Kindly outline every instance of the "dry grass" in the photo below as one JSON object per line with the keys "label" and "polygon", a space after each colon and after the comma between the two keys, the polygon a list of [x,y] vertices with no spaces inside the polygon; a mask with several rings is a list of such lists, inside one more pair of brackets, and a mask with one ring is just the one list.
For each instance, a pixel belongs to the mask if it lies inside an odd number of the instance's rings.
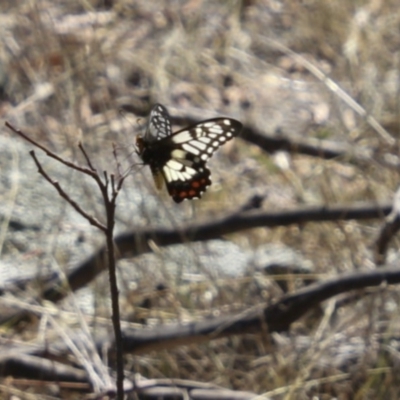
{"label": "dry grass", "polygon": [[[392,151],[395,158],[399,129],[399,10],[397,1],[262,1],[116,1],[112,9],[104,9],[102,1],[2,1],[0,7],[0,56],[1,116],[66,156],[75,157],[77,141],[81,139],[99,167],[116,170],[111,144],[116,143],[122,170],[133,168],[124,188],[118,213],[118,230],[150,224],[171,225],[235,210],[256,192],[267,196],[263,206],[266,210],[293,208],[303,204],[326,205],[367,201],[390,201],[398,185],[398,173],[375,159]],[[398,364],[399,288],[389,287],[341,307],[334,298],[314,314],[295,323],[290,333],[232,338],[127,359],[127,367],[149,378],[181,378],[214,383],[229,388],[267,394],[271,399],[399,399]],[[313,265],[317,277],[333,276],[349,271],[375,269],[372,247],[382,221],[342,221],[269,229],[258,229],[229,237],[248,258],[248,272],[235,278],[216,272],[218,258],[209,246],[185,246],[175,253],[155,248],[155,255],[121,262],[121,284],[125,318],[156,323],[197,319],[220,312],[242,310],[282,295],[274,280],[253,272],[251,257],[265,243],[288,246]],[[147,169],[140,168],[133,147],[134,135],[140,131],[136,116],[120,116],[118,109],[132,105],[142,117],[155,101],[177,109],[195,108],[231,116],[266,133],[344,141],[355,149],[362,147],[374,150],[370,162],[357,164],[346,159],[327,160],[292,154],[265,154],[261,149],[240,140],[220,151],[212,162],[214,184],[202,201],[177,207],[167,198],[156,195]],[[369,124],[301,64],[274,48],[270,38],[293,50],[327,74],[383,126],[397,142],[392,147]],[[61,270],[73,263],[73,244],[61,245],[54,238],[41,254],[41,260],[54,259]],[[101,219],[102,208],[90,184],[69,176],[69,182]],[[95,283],[96,303],[87,305],[100,317],[109,314],[105,277]],[[38,340],[36,328],[26,322],[21,331],[10,327],[1,334],[8,338]],[[93,247],[100,241],[96,234],[65,219],[56,222],[60,230],[79,228]],[[13,258],[23,261],[31,249],[18,251],[13,247]],[[43,190],[42,183],[21,196],[35,196]],[[152,296],[151,308],[143,308],[138,318],[138,306]],[[161,282],[170,289],[160,296],[154,285]],[[394,240],[390,259],[396,263],[398,240]],[[11,252],[10,235],[3,243],[3,253]],[[54,398],[74,398],[74,393],[57,392]],[[41,235],[54,235],[53,227],[44,226]],[[186,277],[187,267],[200,282]],[[3,174],[11,173],[11,167],[4,162]],[[36,388],[38,399],[43,388]]]}

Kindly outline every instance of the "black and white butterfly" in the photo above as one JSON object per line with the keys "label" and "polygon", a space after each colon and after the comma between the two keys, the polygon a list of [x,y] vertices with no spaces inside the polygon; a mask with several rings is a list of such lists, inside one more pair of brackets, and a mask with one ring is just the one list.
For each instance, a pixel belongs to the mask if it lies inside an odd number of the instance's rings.
{"label": "black and white butterfly", "polygon": [[228,118],[218,118],[206,120],[176,132],[172,133],[170,118],[167,109],[159,104],[155,104],[151,111],[145,134],[136,138],[137,152],[145,164],[150,166],[157,188],[161,189],[164,181],[169,193],[175,202],[179,203],[186,199],[201,198],[207,187],[211,185],[210,172],[206,165],[207,161],[219,147],[239,134],[243,125],[238,121]]}

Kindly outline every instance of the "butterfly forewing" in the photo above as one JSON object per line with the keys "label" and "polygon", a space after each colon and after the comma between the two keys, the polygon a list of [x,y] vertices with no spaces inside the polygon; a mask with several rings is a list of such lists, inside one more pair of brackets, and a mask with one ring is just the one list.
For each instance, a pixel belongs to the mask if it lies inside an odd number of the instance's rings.
{"label": "butterfly forewing", "polygon": [[211,183],[211,174],[205,163],[218,148],[226,142],[239,134],[242,128],[242,124],[235,120],[227,118],[217,118],[204,121],[174,133],[171,132],[171,126],[168,113],[164,106],[156,104],[151,111],[147,130],[145,136],[137,138],[138,153],[141,157],[144,163],[150,165],[155,180],[159,182],[160,175],[164,178],[169,193],[175,202],[180,202],[186,199],[200,198],[202,194]]}
{"label": "butterfly forewing", "polygon": [[156,104],[152,109],[150,113],[149,120],[146,133],[144,139],[148,142],[153,142],[172,135],[171,124],[169,114],[166,108],[160,104]]}
{"label": "butterfly forewing", "polygon": [[189,153],[199,157],[203,161],[207,161],[219,147],[234,137],[238,135],[242,127],[241,123],[235,120],[226,118],[217,118],[204,121],[195,125],[177,132],[173,134],[171,138],[174,143],[180,145],[182,149]]}

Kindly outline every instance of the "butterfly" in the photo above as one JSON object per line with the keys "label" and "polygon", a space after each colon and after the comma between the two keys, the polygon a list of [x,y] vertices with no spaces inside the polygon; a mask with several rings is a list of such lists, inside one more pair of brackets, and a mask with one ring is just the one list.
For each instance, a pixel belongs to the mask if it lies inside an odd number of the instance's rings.
{"label": "butterfly", "polygon": [[242,125],[239,121],[228,118],[218,118],[206,120],[173,133],[169,114],[166,108],[160,104],[155,104],[151,110],[145,134],[137,136],[136,141],[137,152],[144,164],[149,165],[157,187],[160,190],[164,181],[170,195],[177,204],[186,199],[201,198],[207,187],[211,185],[211,174],[206,165],[207,161],[219,147],[239,134],[242,129]]}

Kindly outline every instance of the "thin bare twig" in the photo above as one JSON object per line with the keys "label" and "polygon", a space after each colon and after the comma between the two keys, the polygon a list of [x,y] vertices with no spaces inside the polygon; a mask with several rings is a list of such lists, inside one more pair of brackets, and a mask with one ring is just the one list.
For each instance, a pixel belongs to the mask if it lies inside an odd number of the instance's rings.
{"label": "thin bare twig", "polygon": [[96,171],[92,164],[90,159],[87,154],[85,149],[81,142],[79,142],[78,146],[81,151],[83,154],[89,167],[92,171]]}
{"label": "thin bare twig", "polygon": [[115,183],[114,174],[111,174],[110,179],[111,177],[111,182],[112,196],[114,197],[116,192],[115,187]]}
{"label": "thin bare twig", "polygon": [[[89,157],[81,143],[80,142],[79,147],[83,154],[90,169],[81,167],[63,159],[34,140],[29,137],[21,131],[16,129],[6,121],[6,126],[33,145],[39,148],[51,157],[70,168],[77,170],[90,176],[96,181],[102,194],[107,218],[106,226],[102,224],[83,210],[75,201],[71,199],[58,183],[49,177],[42,167],[33,150],[30,153],[41,175],[51,184],[55,187],[61,197],[65,199],[73,208],[93,225],[105,233],[107,245],[107,256],[109,275],[112,303],[112,319],[115,335],[117,366],[117,378],[116,382],[117,390],[117,398],[122,400],[124,396],[124,380],[122,338],[121,333],[118,290],[116,275],[115,252],[113,238],[113,231],[115,223],[115,214],[116,200],[118,193],[115,189],[114,175],[111,175],[111,200],[109,194],[109,184],[110,182],[107,171],[103,171],[104,177],[103,183],[97,171],[94,169]],[[121,181],[118,186],[121,187],[122,183]]]}
{"label": "thin bare twig", "polygon": [[121,189],[123,184],[123,183],[125,179],[125,176],[121,176],[119,180],[118,181],[117,189],[116,192],[116,196],[117,194]]}
{"label": "thin bare twig", "polygon": [[5,122],[5,125],[14,132],[33,145],[39,148],[46,153],[46,155],[50,157],[71,168],[93,177],[97,174],[96,171],[85,168],[64,159],[60,157],[56,154],[39,143],[32,139],[20,130],[13,127],[9,122]]}
{"label": "thin bare twig", "polygon": [[38,168],[38,172],[52,185],[53,185],[58,192],[60,196],[66,200],[77,212],[87,219],[89,223],[104,232],[106,231],[105,225],[100,223],[98,220],[87,213],[72,199],[69,196],[62,188],[58,182],[51,179],[44,170],[41,165],[36,156],[34,151],[32,149],[29,153],[32,157],[35,163]]}

